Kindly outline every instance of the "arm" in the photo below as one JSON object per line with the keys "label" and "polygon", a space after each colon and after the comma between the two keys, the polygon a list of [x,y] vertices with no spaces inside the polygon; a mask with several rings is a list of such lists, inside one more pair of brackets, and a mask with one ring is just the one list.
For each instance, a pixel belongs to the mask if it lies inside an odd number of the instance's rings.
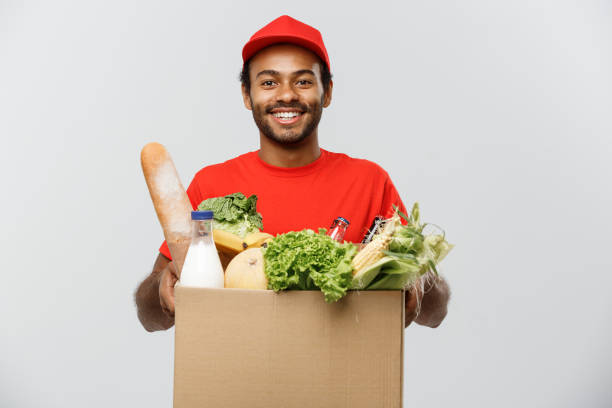
{"label": "arm", "polygon": [[159,254],[155,262],[152,272],[139,286],[135,294],[135,300],[137,308],[137,314],[140,321],[145,329],[150,332],[161,330],[166,330],[174,325],[174,285],[178,279],[175,266],[166,256]]}
{"label": "arm", "polygon": [[422,277],[420,282],[412,288],[406,294],[406,299],[405,328],[414,320],[417,324],[434,328],[439,326],[447,314],[447,307],[450,297],[450,289],[447,282],[441,276],[428,273]]}

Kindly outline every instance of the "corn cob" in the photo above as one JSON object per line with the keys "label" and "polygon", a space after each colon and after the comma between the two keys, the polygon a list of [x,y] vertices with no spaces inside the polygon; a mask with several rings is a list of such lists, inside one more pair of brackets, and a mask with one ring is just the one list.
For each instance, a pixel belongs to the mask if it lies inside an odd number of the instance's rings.
{"label": "corn cob", "polygon": [[373,264],[379,260],[384,256],[383,251],[388,249],[389,242],[391,241],[396,226],[399,221],[399,217],[396,213],[385,225],[382,231],[373,238],[371,242],[366,245],[363,249],[356,254],[352,261],[353,275],[356,275],[357,273]]}

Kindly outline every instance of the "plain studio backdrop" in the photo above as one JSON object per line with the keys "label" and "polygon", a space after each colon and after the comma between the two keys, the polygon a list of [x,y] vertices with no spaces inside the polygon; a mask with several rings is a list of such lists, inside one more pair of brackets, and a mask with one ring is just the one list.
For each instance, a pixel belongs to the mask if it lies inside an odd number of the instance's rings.
{"label": "plain studio backdrop", "polygon": [[413,325],[406,330],[404,400],[406,407],[609,407],[612,403],[612,299],[611,223],[612,127],[612,3],[601,1],[379,1],[370,6],[319,1],[306,2],[92,1],[21,2],[0,0],[0,94],[2,254],[0,364],[0,405],[4,407],[170,407],[172,402],[173,330],[149,334],[138,323],[132,292],[150,271],[163,237],[140,169],[139,150],[153,140],[167,146],[186,185],[200,168],[258,148],[258,132],[241,99],[238,78],[241,48],[254,31],[284,13],[320,28],[329,51],[335,83],[332,105],[323,113],[319,138],[323,148],[373,160],[388,170],[407,206],[419,200],[424,220],[442,225],[455,248],[441,266],[453,290],[448,317],[437,330]]}

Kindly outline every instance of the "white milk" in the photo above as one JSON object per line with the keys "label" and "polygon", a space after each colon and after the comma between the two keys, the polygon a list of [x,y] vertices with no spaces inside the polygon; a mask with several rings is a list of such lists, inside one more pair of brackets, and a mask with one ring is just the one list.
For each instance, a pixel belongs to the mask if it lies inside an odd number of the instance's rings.
{"label": "white milk", "polygon": [[186,256],[180,278],[180,282],[181,286],[215,288],[224,288],[224,273],[212,236],[212,219],[196,219],[204,212],[192,212],[192,236],[191,243]]}

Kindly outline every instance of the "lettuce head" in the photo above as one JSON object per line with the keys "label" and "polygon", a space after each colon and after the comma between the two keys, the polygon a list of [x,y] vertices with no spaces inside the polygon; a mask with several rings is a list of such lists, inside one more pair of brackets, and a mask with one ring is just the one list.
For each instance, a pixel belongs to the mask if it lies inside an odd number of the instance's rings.
{"label": "lettuce head", "polygon": [[326,302],[330,303],[338,300],[344,296],[351,284],[352,278],[352,270],[351,261],[358,248],[350,242],[340,243],[332,239],[325,234],[325,229],[320,229],[318,233],[308,229],[300,231],[294,231],[278,235],[270,241],[264,250],[265,272],[268,282],[268,287],[276,291],[288,289],[314,290],[319,289],[323,292]]}
{"label": "lettuce head", "polygon": [[210,198],[201,202],[197,209],[201,211],[213,210],[213,228],[227,231],[235,234],[243,238],[249,233],[264,229],[263,228],[262,216],[256,211],[257,195],[252,195],[248,197],[239,192],[221,197]]}

